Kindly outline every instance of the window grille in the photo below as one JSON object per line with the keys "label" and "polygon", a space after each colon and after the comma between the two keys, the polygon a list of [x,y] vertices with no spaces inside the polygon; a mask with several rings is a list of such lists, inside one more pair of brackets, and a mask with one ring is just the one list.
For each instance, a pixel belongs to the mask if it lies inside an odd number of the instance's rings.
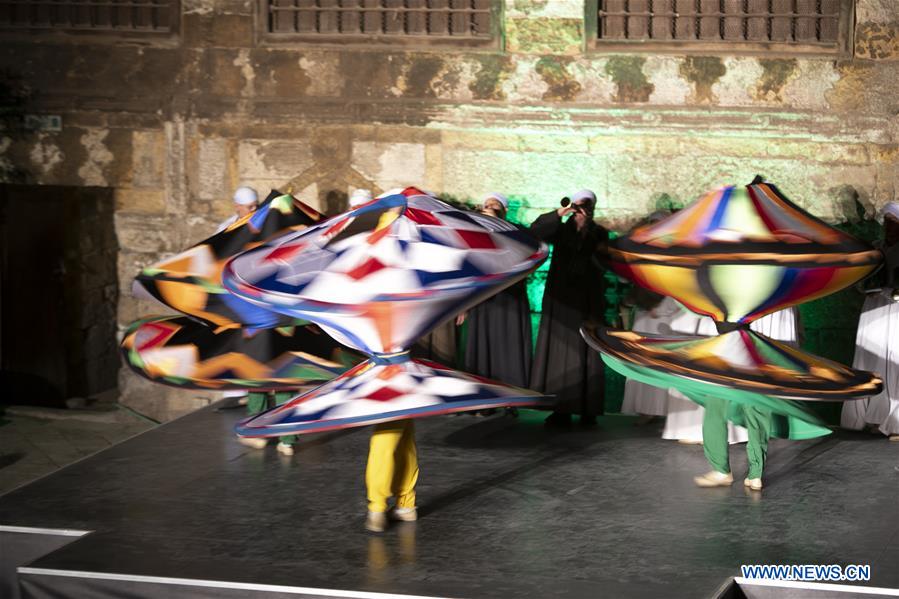
{"label": "window grille", "polygon": [[597,0],[595,48],[618,44],[641,44],[650,49],[666,45],[684,47],[693,44],[712,49],[751,47],[788,51],[796,49],[829,52],[845,50],[852,8],[852,0]]}
{"label": "window grille", "polygon": [[497,0],[265,0],[267,29],[270,38],[291,37],[314,39],[332,38],[340,41],[388,39],[392,41],[401,39],[450,41],[491,42],[494,38],[495,11]]}
{"label": "window grille", "polygon": [[0,0],[0,28],[19,30],[44,30],[135,32],[169,33],[176,30],[180,12],[178,0]]}

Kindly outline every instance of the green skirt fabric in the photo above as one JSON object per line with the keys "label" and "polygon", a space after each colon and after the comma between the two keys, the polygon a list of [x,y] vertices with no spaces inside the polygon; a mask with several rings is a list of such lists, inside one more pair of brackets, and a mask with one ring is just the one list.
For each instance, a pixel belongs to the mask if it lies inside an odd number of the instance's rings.
{"label": "green skirt fabric", "polygon": [[830,429],[814,412],[798,401],[778,398],[738,389],[730,388],[660,372],[643,366],[629,364],[602,353],[602,358],[609,367],[626,377],[647,384],[664,388],[674,388],[699,405],[704,405],[707,398],[721,398],[729,401],[728,420],[737,425],[744,426],[742,405],[753,406],[768,411],[772,419],[770,430],[773,437],[798,440],[820,437],[831,433]]}

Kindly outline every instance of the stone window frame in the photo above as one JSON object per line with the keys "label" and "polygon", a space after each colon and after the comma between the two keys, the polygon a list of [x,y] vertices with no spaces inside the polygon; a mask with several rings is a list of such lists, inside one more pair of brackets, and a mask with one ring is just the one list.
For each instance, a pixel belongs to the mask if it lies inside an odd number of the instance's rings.
{"label": "stone window frame", "polygon": [[491,11],[490,38],[467,38],[389,35],[340,35],[293,33],[276,33],[269,31],[269,7],[271,0],[256,0],[256,24],[257,46],[279,47],[292,45],[334,47],[349,49],[371,48],[409,50],[431,50],[462,49],[475,52],[484,51],[491,52],[502,51],[504,46],[503,26],[504,0],[491,0]]}
{"label": "stone window frame", "polygon": [[820,44],[806,44],[786,42],[738,42],[732,41],[676,40],[656,41],[636,40],[632,41],[618,40],[603,41],[599,39],[599,0],[585,0],[585,51],[594,54],[638,53],[696,55],[737,55],[794,58],[798,57],[821,58],[851,58],[853,53],[853,40],[855,24],[855,8],[856,0],[840,0],[840,11],[836,44],[830,47]]}
{"label": "stone window frame", "polygon": [[0,24],[0,30],[7,39],[32,39],[38,36],[45,41],[100,42],[131,42],[170,45],[178,41],[181,33],[182,9],[182,0],[169,0],[170,21],[168,29],[163,31],[132,29],[110,29],[72,28],[48,26],[22,27]]}

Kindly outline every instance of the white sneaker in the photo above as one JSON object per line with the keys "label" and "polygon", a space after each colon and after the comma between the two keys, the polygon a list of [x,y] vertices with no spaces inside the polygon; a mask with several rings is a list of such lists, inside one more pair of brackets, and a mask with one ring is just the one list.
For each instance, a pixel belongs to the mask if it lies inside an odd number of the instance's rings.
{"label": "white sneaker", "polygon": [[238,436],[238,442],[243,445],[249,447],[256,449],[263,449],[267,446],[268,442],[267,438],[253,437],[248,437]]}
{"label": "white sneaker", "polygon": [[365,524],[366,529],[373,532],[382,532],[386,530],[387,526],[387,518],[385,512],[368,512]]}
{"label": "white sneaker", "polygon": [[762,482],[761,478],[752,479],[746,478],[744,481],[744,485],[752,490],[759,491],[763,488]]}
{"label": "white sneaker", "polygon": [[277,451],[283,455],[290,456],[294,455],[294,449],[292,445],[287,444],[279,442],[277,445]]}
{"label": "white sneaker", "polygon": [[694,477],[694,481],[697,486],[707,488],[723,486],[730,486],[733,482],[733,477],[731,473],[724,474],[717,471],[711,471],[701,476]]}
{"label": "white sneaker", "polygon": [[411,522],[417,520],[417,508],[413,507],[401,508],[397,507],[389,511],[390,519],[398,521]]}

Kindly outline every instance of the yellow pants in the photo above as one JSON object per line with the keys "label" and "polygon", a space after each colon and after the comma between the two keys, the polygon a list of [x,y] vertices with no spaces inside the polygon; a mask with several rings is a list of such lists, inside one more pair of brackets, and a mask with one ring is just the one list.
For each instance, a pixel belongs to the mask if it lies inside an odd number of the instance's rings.
{"label": "yellow pants", "polygon": [[402,508],[415,507],[415,493],[414,489],[419,473],[415,440],[414,425],[413,420],[401,420],[376,425],[371,438],[369,454],[366,470],[366,482],[368,498],[368,509],[372,512],[385,512],[387,508],[387,500],[392,496],[397,497],[396,506]]}

